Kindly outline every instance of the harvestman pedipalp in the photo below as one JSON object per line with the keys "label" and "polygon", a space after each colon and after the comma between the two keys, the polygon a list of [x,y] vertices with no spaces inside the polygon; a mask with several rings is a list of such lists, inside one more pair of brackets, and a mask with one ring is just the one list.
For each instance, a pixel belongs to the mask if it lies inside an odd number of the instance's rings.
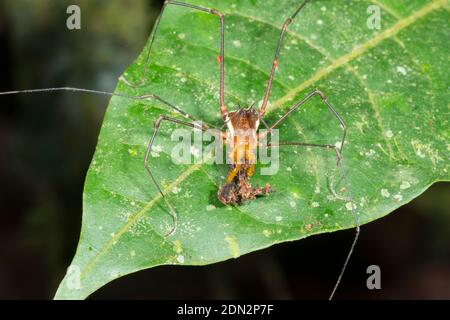
{"label": "harvestman pedipalp", "polygon": [[[279,37],[269,77],[262,102],[258,109],[252,107],[239,109],[229,112],[225,102],[225,91],[224,87],[225,73],[224,35],[225,15],[217,10],[181,2],[166,0],[153,30],[142,76],[141,83],[133,84],[122,78],[128,86],[139,87],[145,85],[144,76],[148,70],[151,51],[162,16],[167,6],[172,5],[186,8],[213,15],[219,18],[220,24],[220,54],[217,58],[220,69],[220,113],[229,130],[239,133],[239,129],[249,130],[254,134],[257,140],[273,130],[290,115],[315,96],[319,96],[321,100],[332,114],[338,121],[343,130],[342,138],[339,147],[331,144],[320,144],[291,141],[268,145],[272,147],[290,146],[315,147],[334,151],[336,155],[336,165],[331,176],[329,189],[336,198],[350,202],[355,220],[356,233],[353,241],[333,290],[329,298],[332,299],[340,283],[359,236],[360,230],[359,222],[354,203],[343,166],[343,156],[342,152],[346,141],[347,127],[344,121],[322,91],[316,89],[290,107],[287,112],[271,125],[267,125],[263,119],[270,96],[274,76],[278,66],[281,48],[288,26],[292,23],[309,1],[305,0],[283,23]],[[124,94],[70,87],[51,88],[1,92],[0,95],[5,95],[46,92],[67,91],[107,95],[139,100],[156,100],[182,115],[191,122],[163,115],[156,120],[153,133],[149,141],[144,160],[144,165],[153,183],[163,199],[168,209],[173,222],[172,229],[164,236],[168,237],[176,233],[177,223],[177,213],[162,191],[149,166],[149,158],[155,138],[160,128],[161,123],[165,121],[205,131],[214,127],[203,122],[199,124],[195,118],[178,107],[155,94],[148,94],[140,96],[132,96]],[[237,181],[246,180],[253,175],[254,165],[251,153],[247,151],[255,146],[246,142],[243,151],[238,145],[232,148],[233,155],[243,154],[244,163],[232,163],[227,179],[227,185],[236,185]],[[338,170],[340,170],[348,193],[347,197],[340,196],[334,191],[333,182]],[[257,132],[261,121],[269,129],[263,133]],[[220,138],[227,144],[225,132],[220,132]]]}

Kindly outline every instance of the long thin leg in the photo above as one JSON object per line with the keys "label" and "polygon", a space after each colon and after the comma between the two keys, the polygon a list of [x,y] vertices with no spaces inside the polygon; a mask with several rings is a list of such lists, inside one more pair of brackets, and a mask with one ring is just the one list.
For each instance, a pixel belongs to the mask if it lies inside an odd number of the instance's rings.
{"label": "long thin leg", "polygon": [[318,89],[316,89],[305,97],[296,103],[282,116],[271,126],[269,128],[265,133],[269,132],[277,126],[293,112],[298,109],[310,99],[318,94],[332,114],[339,122],[343,129],[343,134],[339,148],[340,155],[342,153],[347,133],[347,127],[343,119],[337,112],[328,100],[324,93]]}
{"label": "long thin leg", "polygon": [[176,231],[177,225],[177,216],[176,212],[173,207],[165,196],[154,176],[149,166],[149,156],[152,150],[153,143],[158,132],[162,121],[167,121],[186,126],[193,128],[199,129],[203,131],[207,130],[202,126],[197,123],[193,123],[162,115],[156,121],[154,125],[154,130],[152,135],[149,141],[146,153],[144,159],[144,166],[148,173],[156,188],[164,200],[166,205],[169,210],[169,215],[172,217],[173,223],[172,229],[164,237],[169,237]]}
{"label": "long thin leg", "polygon": [[360,230],[359,220],[355,210],[355,206],[344,169],[342,164],[343,160],[343,155],[342,153],[347,133],[347,127],[342,117],[338,113],[328,100],[324,93],[317,89],[296,103],[281,117],[264,133],[266,134],[277,126],[293,112],[299,108],[315,95],[319,95],[322,100],[333,115],[339,122],[343,130],[343,134],[340,146],[339,147],[329,144],[320,144],[300,142],[282,142],[278,143],[279,146],[286,145],[290,145],[314,147],[322,148],[330,150],[335,150],[337,159],[336,164],[336,169],[332,177],[333,182],[337,170],[341,170],[341,171],[348,194],[348,198],[346,199],[336,194],[336,193],[332,185],[330,187],[332,193],[336,197],[342,200],[346,200],[350,202],[352,207],[352,211],[355,221],[355,228],[356,232],[355,236],[340,273],[329,299],[333,299],[335,292],[339,286],[353,252],[358,239],[359,238]]}
{"label": "long thin leg", "polygon": [[[171,103],[165,100],[159,96],[154,94],[147,94],[139,96],[133,96],[120,93],[114,93],[103,91],[87,89],[71,87],[56,87],[54,88],[35,89],[25,90],[19,90],[3,92],[0,92],[0,96],[3,95],[26,94],[39,93],[45,93],[62,91],[77,92],[92,94],[98,94],[108,96],[115,96],[135,100],[156,100],[162,103],[175,111],[179,113],[186,118],[188,118],[194,121],[198,121],[196,118],[182,110],[178,107]],[[206,129],[209,128],[214,128],[216,127],[211,125],[203,122]]]}
{"label": "long thin leg", "polygon": [[317,147],[336,151],[337,161],[339,163],[341,159],[341,155],[339,150],[335,145],[327,144],[305,143],[307,142],[280,142],[276,144],[272,144],[271,142],[268,142],[267,146],[271,147],[288,146],[296,146],[313,147]]}
{"label": "long thin leg", "polygon": [[[153,99],[161,102],[179,113],[185,117],[194,121],[198,121],[193,117],[182,110],[158,96],[153,94],[148,94],[140,96],[134,96],[118,93],[112,93],[104,91],[70,87],[56,87],[54,88],[22,90],[17,90],[4,92],[0,92],[0,96],[5,95],[23,94],[42,93],[65,91],[86,93],[93,94],[98,94],[108,96],[116,96],[136,100],[144,100]],[[162,196],[169,210],[169,212],[173,220],[173,228],[165,235],[167,237],[173,234],[176,229],[177,216],[175,211],[164,195],[152,173],[148,165],[148,160],[154,140],[159,129],[161,122],[165,120],[205,131],[214,127],[210,125],[209,126],[202,123],[201,125],[197,122],[192,123],[165,116],[160,116],[155,123],[155,128],[150,140],[144,160],[145,167],[156,187]]]}
{"label": "long thin leg", "polygon": [[[360,227],[358,215],[357,216],[355,203],[352,196],[344,169],[343,164],[343,158],[339,148],[333,145],[325,144],[319,144],[299,142],[281,142],[277,144],[268,143],[268,146],[295,146],[316,147],[335,151],[337,159],[336,164],[336,169],[341,170],[341,174],[344,178],[344,182],[348,194],[347,198],[337,195],[332,185],[330,187],[331,191],[335,197],[344,200],[351,202],[352,214],[354,215],[355,223],[355,235],[352,243],[333,289],[329,297],[329,300],[332,300],[341,282],[343,276],[346,270],[348,264],[353,253],[360,234]],[[336,170],[331,178],[334,181],[336,173]]]}
{"label": "long thin leg", "polygon": [[128,84],[132,86],[137,87],[145,85],[144,77],[148,70],[149,65],[151,56],[151,51],[161,19],[163,15],[164,11],[168,5],[172,5],[184,7],[200,11],[214,15],[220,18],[220,54],[217,58],[218,62],[220,66],[220,110],[223,117],[228,113],[227,109],[225,105],[224,96],[224,14],[217,10],[191,4],[180,2],[178,1],[166,0],[156,21],[152,33],[149,47],[144,68],[144,72],[142,76],[141,81],[138,85],[133,85],[127,81]]}
{"label": "long thin leg", "polygon": [[261,118],[264,114],[270,95],[273,80],[275,72],[278,66],[278,61],[283,40],[288,27],[293,21],[299,13],[305,6],[309,0],[305,0],[296,10],[291,16],[286,19],[281,29],[281,32],[279,37],[271,70],[267,84],[264,96],[263,101],[260,107],[259,111]]}

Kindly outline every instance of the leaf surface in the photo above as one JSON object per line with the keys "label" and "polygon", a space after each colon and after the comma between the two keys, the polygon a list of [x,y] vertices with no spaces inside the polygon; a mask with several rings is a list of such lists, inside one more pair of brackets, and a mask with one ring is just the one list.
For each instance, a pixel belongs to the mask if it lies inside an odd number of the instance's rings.
{"label": "leaf surface", "polygon": [[[70,269],[56,293],[56,299],[83,299],[108,282],[132,272],[164,264],[204,265],[232,258],[282,242],[300,239],[311,235],[355,227],[355,220],[348,202],[336,199],[327,186],[335,164],[335,155],[332,151],[305,147],[281,147],[279,170],[274,176],[260,175],[260,165],[251,181],[255,185],[271,184],[277,192],[236,208],[224,207],[215,196],[228,171],[227,166],[197,162],[189,165],[173,164],[170,155],[174,142],[170,138],[176,125],[164,123],[155,143],[157,147],[151,158],[151,167],[178,214],[178,229],[172,237],[164,238],[172,223],[164,204],[144,169],[143,159],[155,120],[163,114],[179,117],[161,103],[150,100],[139,101],[114,96],[110,102],[100,134],[96,151],[87,175],[83,197],[84,212],[79,245]],[[271,124],[293,104],[315,88],[320,88],[345,120],[349,129],[343,164],[361,225],[380,218],[418,196],[434,182],[449,180],[449,116],[448,97],[449,7],[447,1],[394,0],[360,1],[311,1],[290,26],[281,50],[281,56],[265,121]],[[169,5],[162,19],[153,49],[150,70],[144,75],[147,86],[133,89],[120,79],[115,92],[136,96],[155,93],[196,117],[214,125],[221,125],[219,114],[219,69],[216,59],[219,52],[219,22],[217,17]],[[286,17],[299,5],[299,1],[287,0],[252,1],[248,0],[230,1],[189,0],[194,4],[217,8],[225,13],[226,33],[225,46],[226,102],[231,110],[236,105],[247,106],[262,99],[281,25]],[[314,98],[280,125],[280,140],[334,144],[340,141],[342,130],[318,97]],[[123,75],[135,84],[142,78],[148,45]],[[369,29],[367,8],[374,4],[381,8],[381,30]],[[342,176],[337,179],[336,192],[343,192]],[[78,274],[80,278],[80,287],[75,286]]]}

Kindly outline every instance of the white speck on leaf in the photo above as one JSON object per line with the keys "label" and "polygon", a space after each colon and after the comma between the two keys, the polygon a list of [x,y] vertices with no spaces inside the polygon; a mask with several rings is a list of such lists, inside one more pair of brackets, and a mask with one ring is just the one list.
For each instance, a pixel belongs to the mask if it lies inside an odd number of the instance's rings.
{"label": "white speck on leaf", "polygon": [[177,194],[181,191],[181,188],[177,187],[174,187],[171,191],[172,193]]}
{"label": "white speck on leaf", "polygon": [[112,278],[116,278],[120,277],[120,272],[116,270],[111,270],[109,273]]}
{"label": "white speck on leaf", "polygon": [[399,202],[402,201],[403,198],[401,194],[395,194],[393,198],[397,201]]}
{"label": "white speck on leaf", "polygon": [[312,202],[312,207],[315,208],[319,207],[319,203],[317,202]]}
{"label": "white speck on leaf", "polygon": [[234,46],[238,48],[241,47],[241,43],[240,40],[234,40],[233,43]]}
{"label": "white speck on leaf", "polygon": [[385,132],[385,136],[388,138],[392,138],[393,137],[393,133],[392,130],[388,130]]}
{"label": "white speck on leaf", "polygon": [[410,184],[408,181],[403,181],[401,185],[400,184],[400,189],[402,189],[402,190],[410,188],[411,185]]}
{"label": "white speck on leaf", "polygon": [[278,223],[279,222],[284,218],[281,216],[276,216],[275,219]]}
{"label": "white speck on leaf", "polygon": [[211,211],[217,208],[215,206],[210,204],[211,205],[207,205],[206,208],[207,211]]}
{"label": "white speck on leaf", "polygon": [[295,208],[296,206],[296,202],[292,201],[289,202],[291,203],[289,203],[292,208]]}
{"label": "white speck on leaf", "polygon": [[355,209],[356,209],[357,206],[355,206],[357,205],[351,202],[347,202],[345,206],[347,210],[351,211]]}
{"label": "white speck on leaf", "polygon": [[396,68],[397,72],[402,73],[400,74],[405,75],[407,74],[407,70],[402,66],[397,66]]}
{"label": "white speck on leaf", "polygon": [[185,39],[186,35],[184,33],[180,33],[178,36],[179,39]]}
{"label": "white speck on leaf", "polygon": [[360,206],[363,207],[365,207],[363,206],[367,203],[367,199],[365,197],[361,197],[360,200]]}
{"label": "white speck on leaf", "polygon": [[154,157],[159,157],[160,152],[162,151],[162,147],[160,145],[156,145],[152,147],[151,156]]}
{"label": "white speck on leaf", "polygon": [[184,263],[185,259],[183,255],[178,255],[177,258],[176,258],[179,263]]}
{"label": "white speck on leaf", "polygon": [[188,190],[183,194],[184,199],[185,198],[191,198],[192,196],[191,192]]}
{"label": "white speck on leaf", "polygon": [[381,195],[384,197],[388,198],[390,195],[389,191],[386,189],[381,189]]}

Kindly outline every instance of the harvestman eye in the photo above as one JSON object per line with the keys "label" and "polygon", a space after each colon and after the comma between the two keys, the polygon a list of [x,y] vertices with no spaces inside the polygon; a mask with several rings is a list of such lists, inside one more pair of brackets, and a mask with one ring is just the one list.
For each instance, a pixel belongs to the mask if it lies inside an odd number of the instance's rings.
{"label": "harvestman eye", "polygon": [[[225,67],[224,43],[225,15],[218,10],[176,1],[166,0],[153,30],[140,83],[134,84],[122,78],[128,86],[141,87],[145,85],[144,76],[147,72],[150,64],[151,51],[159,26],[161,19],[167,6],[171,5],[197,11],[216,16],[220,24],[220,53],[218,57],[220,86],[219,99],[219,112],[224,122],[221,130],[228,127],[228,134],[219,131],[217,138],[225,144],[231,145],[229,157],[231,161],[229,172],[226,180],[217,193],[217,197],[223,204],[236,206],[276,191],[272,189],[268,181],[264,187],[251,187],[250,178],[254,173],[254,150],[258,145],[259,140],[276,128],[288,117],[316,96],[320,98],[324,107],[328,109],[335,118],[337,123],[343,130],[339,148],[333,144],[320,144],[296,141],[283,141],[276,144],[269,143],[268,147],[309,147],[325,149],[334,152],[336,156],[336,165],[330,180],[330,191],[336,198],[350,202],[355,220],[356,232],[355,236],[345,261],[330,297],[332,299],[339,285],[359,236],[360,230],[359,221],[355,211],[354,203],[343,167],[343,150],[346,141],[347,127],[343,119],[323,92],[318,89],[314,90],[295,103],[274,123],[269,125],[265,122],[264,117],[270,96],[275,73],[278,68],[281,48],[288,27],[305,7],[310,0],[303,1],[292,14],[285,19],[279,35],[270,73],[266,86],[262,102],[258,110],[253,109],[253,105],[246,109],[240,107],[230,113],[225,103],[225,89],[224,85]],[[144,159],[144,167],[152,182],[164,201],[172,221],[172,226],[164,237],[169,237],[177,231],[177,212],[163,192],[149,165],[149,156],[152,151],[154,142],[163,122],[169,122],[179,125],[201,130],[205,132],[215,127],[203,121],[201,123],[194,117],[158,95],[150,93],[141,96],[137,96],[86,89],[69,87],[52,88],[2,92],[0,95],[68,91],[116,96],[137,100],[156,100],[183,116],[184,120],[164,115],[159,117],[154,124],[154,130],[149,140],[147,149]],[[346,186],[348,196],[344,197],[337,194],[333,187],[334,178],[339,170]],[[260,133],[258,129],[261,123],[269,130]],[[245,142],[236,144],[232,142],[239,139]],[[255,137],[257,141],[250,141],[249,137]]]}

